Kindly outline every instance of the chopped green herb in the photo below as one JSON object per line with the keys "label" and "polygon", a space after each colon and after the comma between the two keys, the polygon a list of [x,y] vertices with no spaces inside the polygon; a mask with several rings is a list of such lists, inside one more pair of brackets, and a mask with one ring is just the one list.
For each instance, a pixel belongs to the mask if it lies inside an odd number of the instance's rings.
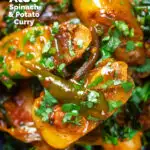
{"label": "chopped green herb", "polygon": [[50,94],[50,92],[46,89],[44,89],[44,92],[45,94],[43,98],[43,101],[47,102],[49,106],[53,106],[59,102]]}
{"label": "chopped green herb", "polygon": [[107,51],[104,50],[106,49],[101,49],[102,54],[102,58],[105,59],[106,58],[110,58],[112,55],[112,53]]}
{"label": "chopped green herb", "polygon": [[4,63],[2,66],[2,70],[4,70],[0,73],[0,77],[4,76],[9,77],[10,76],[8,72],[7,65]]}
{"label": "chopped green herb", "polygon": [[30,42],[30,43],[34,44],[36,41],[36,39],[34,35],[32,35],[29,40]]}
{"label": "chopped green herb", "polygon": [[98,92],[94,91],[90,91],[87,97],[87,101],[82,101],[80,104],[84,107],[86,107],[90,109],[91,108],[96,104],[98,103],[98,99],[100,96],[100,94]]}
{"label": "chopped green herb", "polygon": [[28,60],[32,60],[34,57],[35,56],[31,53],[27,53],[26,56],[27,61]]}
{"label": "chopped green herb", "polygon": [[75,110],[79,111],[80,110],[80,106],[77,105],[73,103],[68,103],[70,104],[63,104],[62,106],[62,110],[65,112],[72,112],[70,111]]}
{"label": "chopped green herb", "polygon": [[79,83],[73,83],[74,88],[77,90],[81,90],[82,89],[82,85]]}
{"label": "chopped green herb", "polygon": [[129,35],[129,37],[134,37],[134,28],[131,28]]}
{"label": "chopped green herb", "polygon": [[34,31],[29,31],[31,32],[27,32],[23,39],[23,46],[29,41],[33,42],[33,39],[36,39],[32,37],[34,37]]}
{"label": "chopped green herb", "polygon": [[55,9],[56,12],[62,12],[66,11],[67,6],[69,6],[71,2],[70,0],[62,0],[60,3]]}
{"label": "chopped green herb", "polygon": [[108,33],[110,34],[109,36],[105,36],[102,40],[102,47],[100,49],[102,53],[102,58],[105,59],[103,58],[107,58],[111,57],[112,53],[118,48],[121,43],[120,38],[119,40],[120,36],[120,32],[117,30],[113,30],[115,31]]}
{"label": "chopped green herb", "polygon": [[124,92],[129,92],[133,87],[133,83],[126,81],[128,82],[124,82],[121,84],[122,88],[126,91]]}
{"label": "chopped green herb", "polygon": [[67,64],[63,63],[59,65],[57,71],[60,73],[62,73],[63,69],[67,66],[65,65]]}
{"label": "chopped green herb", "polygon": [[80,24],[80,19],[76,18],[74,18],[70,20],[70,24]]}
{"label": "chopped green herb", "polygon": [[137,132],[137,131],[128,127],[125,127],[123,133],[124,131],[123,138],[126,139],[131,140],[135,135]]}
{"label": "chopped green herb", "polygon": [[73,124],[80,125],[80,117],[79,116],[80,106],[77,105],[72,103],[68,103],[70,104],[64,104],[62,105],[62,109],[65,113],[66,111],[66,113],[63,119],[63,123],[72,123]]}
{"label": "chopped green herb", "polygon": [[105,42],[109,41],[110,37],[110,35],[106,36],[102,39],[103,42],[107,41]]}
{"label": "chopped green herb", "polygon": [[119,144],[118,143],[118,141],[126,139],[130,139],[129,140],[133,138],[133,137],[136,133],[137,131],[133,129],[132,128],[125,125],[119,125],[117,121],[116,122],[116,117],[117,113],[114,114],[114,115],[105,121],[104,120],[102,131],[101,130],[103,140],[107,143],[115,145]]}
{"label": "chopped green herb", "polygon": [[78,40],[77,43],[78,48],[81,48],[79,49],[83,48],[83,40]]}
{"label": "chopped green herb", "polygon": [[52,58],[50,57],[48,58],[42,57],[39,63],[44,67],[45,67],[51,70],[54,69],[55,65],[54,67],[54,62]]}
{"label": "chopped green herb", "polygon": [[122,106],[122,101],[118,100],[120,101],[109,100],[108,102],[109,110],[110,112],[117,108],[120,108],[118,107]]}
{"label": "chopped green herb", "polygon": [[143,86],[137,86],[133,91],[132,96],[130,100],[131,101],[137,104],[140,104],[143,100],[144,102],[148,101],[149,98],[150,100],[150,82],[146,82]]}
{"label": "chopped green herb", "polygon": [[47,44],[46,42],[43,48],[42,51],[43,54],[48,53],[51,47],[51,41],[49,41],[51,40],[47,41]]}
{"label": "chopped green herb", "polygon": [[136,42],[135,45],[137,47],[143,47],[143,42]]}
{"label": "chopped green herb", "polygon": [[8,53],[13,52],[11,51],[15,50],[16,47],[14,46],[10,46],[8,49]]}
{"label": "chopped green herb", "polygon": [[72,111],[67,113],[66,113],[63,119],[63,123],[71,123],[76,125],[80,125],[81,116],[80,118],[79,113],[79,112],[75,110]]}
{"label": "chopped green herb", "polygon": [[47,122],[49,121],[49,113],[50,115],[53,111],[53,106],[55,106],[58,102],[49,92],[47,89],[44,89],[44,92],[45,94],[43,98],[43,101],[42,101],[40,106],[35,112],[37,116],[41,117],[42,121]]}
{"label": "chopped green herb", "polygon": [[113,53],[118,46],[120,45],[121,41],[119,40],[120,39],[112,36],[106,44],[102,47],[102,51],[107,51]]}
{"label": "chopped green herb", "polygon": [[101,86],[101,88],[106,89],[115,83],[114,82],[113,80],[108,80],[106,83]]}
{"label": "chopped green herb", "polygon": [[37,37],[40,36],[44,34],[44,31],[42,30],[35,30],[34,34],[36,38]]}
{"label": "chopped green herb", "polygon": [[94,104],[98,103],[98,99],[100,96],[98,92],[94,91],[90,91],[88,95],[88,101],[94,103]]}
{"label": "chopped green herb", "polygon": [[124,36],[129,36],[130,33],[128,25],[124,22],[122,21],[115,21],[114,24],[117,29],[121,32],[122,32]]}
{"label": "chopped green herb", "polygon": [[72,42],[70,39],[68,42],[68,46],[69,52],[72,57],[75,56],[75,52],[73,51]]}
{"label": "chopped green herb", "polygon": [[4,86],[5,85],[7,88],[8,89],[12,88],[15,84],[15,82],[9,78],[8,78],[4,80],[2,80],[0,79]]}
{"label": "chopped green herb", "polygon": [[49,53],[51,56],[55,55],[57,51],[56,48],[52,47],[51,49],[50,47]]}
{"label": "chopped green herb", "polygon": [[52,34],[57,34],[59,31],[59,23],[58,22],[54,22],[52,28]]}
{"label": "chopped green herb", "polygon": [[93,82],[88,85],[88,88],[95,87],[96,86],[103,81],[103,77],[102,76],[98,76]]}
{"label": "chopped green herb", "polygon": [[84,150],[92,150],[93,149],[92,146],[88,145],[82,146],[86,149]]}
{"label": "chopped green herb", "polygon": [[90,109],[91,108],[94,106],[94,103],[89,101],[83,101],[80,103],[81,105],[82,106]]}
{"label": "chopped green herb", "polygon": [[16,53],[16,57],[19,58],[23,56],[24,56],[24,52],[19,50],[17,50]]}
{"label": "chopped green herb", "polygon": [[135,49],[135,43],[132,41],[128,41],[126,45],[126,51],[129,52]]}
{"label": "chopped green herb", "polygon": [[120,80],[112,80],[114,81],[114,85],[119,85],[123,82]]}
{"label": "chopped green herb", "polygon": [[2,56],[0,56],[0,64],[1,66],[4,62],[4,57]]}
{"label": "chopped green herb", "polygon": [[42,35],[44,32],[40,30],[32,30],[29,32],[27,32],[23,39],[23,47],[28,41],[33,44],[36,42],[36,38]]}

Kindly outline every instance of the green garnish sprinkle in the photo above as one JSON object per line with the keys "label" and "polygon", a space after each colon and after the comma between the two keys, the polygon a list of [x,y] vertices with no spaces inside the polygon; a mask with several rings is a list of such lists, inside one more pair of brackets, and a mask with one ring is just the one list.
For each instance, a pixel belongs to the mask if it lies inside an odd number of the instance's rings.
{"label": "green garnish sprinkle", "polygon": [[126,45],[126,51],[129,52],[135,49],[135,43],[132,41],[128,41]]}
{"label": "green garnish sprinkle", "polygon": [[122,101],[118,100],[119,101],[109,100],[108,102],[109,110],[110,112],[116,109],[116,108],[120,108],[118,107],[122,106]]}
{"label": "green garnish sprinkle", "polygon": [[48,122],[49,120],[49,113],[50,115],[53,111],[53,106],[55,106],[58,102],[50,93],[47,89],[44,89],[44,92],[45,94],[39,108],[35,111],[36,115],[38,116],[43,120],[41,121]]}
{"label": "green garnish sprinkle", "polygon": [[16,57],[19,58],[24,56],[24,52],[19,50],[17,50],[16,53]]}
{"label": "green garnish sprinkle", "polygon": [[93,82],[88,85],[88,88],[91,88],[96,86],[103,81],[103,77],[102,76],[98,76]]}
{"label": "green garnish sprinkle", "polygon": [[126,81],[128,82],[124,82],[121,84],[122,88],[126,91],[124,92],[129,92],[133,87],[133,83]]}

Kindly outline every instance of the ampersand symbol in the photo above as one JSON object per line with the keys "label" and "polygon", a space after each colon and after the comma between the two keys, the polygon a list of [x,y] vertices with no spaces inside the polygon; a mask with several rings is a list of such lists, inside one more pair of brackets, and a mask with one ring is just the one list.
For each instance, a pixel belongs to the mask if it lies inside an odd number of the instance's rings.
{"label": "ampersand symbol", "polygon": [[8,16],[11,17],[13,17],[13,13],[11,12],[9,12]]}

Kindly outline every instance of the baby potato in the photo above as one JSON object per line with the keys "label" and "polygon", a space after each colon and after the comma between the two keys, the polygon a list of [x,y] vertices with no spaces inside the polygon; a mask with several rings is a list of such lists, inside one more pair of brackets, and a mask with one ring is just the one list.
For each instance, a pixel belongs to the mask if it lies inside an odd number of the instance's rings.
{"label": "baby potato", "polygon": [[26,59],[32,63],[40,63],[50,70],[52,69],[56,69],[62,63],[66,65],[71,63],[73,61],[80,58],[85,51],[86,47],[87,48],[91,41],[91,34],[88,28],[87,28],[81,24],[73,24],[69,22],[66,22],[59,25],[56,21],[53,25],[49,26],[43,26],[27,28],[25,29],[11,34],[2,39],[0,43],[0,58],[3,59],[3,64],[1,68],[0,67],[0,72],[3,72],[5,67],[5,72],[7,71],[9,75],[13,78],[18,78],[17,74],[18,75],[22,77],[28,77],[32,76],[21,64],[22,61],[23,63]]}
{"label": "baby potato", "polygon": [[128,52],[127,53],[126,48],[118,47],[120,48],[117,48],[114,54],[116,59],[122,61],[123,61],[131,65],[141,65],[145,63],[145,50],[142,48],[137,47],[136,49],[130,52]]}
{"label": "baby potato", "polygon": [[[104,33],[107,33],[109,28],[112,27],[114,21],[124,21],[128,26],[128,27],[133,29],[134,31],[134,37],[130,38],[124,38],[120,40],[124,43],[125,43],[129,40],[131,41],[138,42],[143,40],[143,33],[132,11],[132,7],[129,1],[130,0],[87,0],[89,1],[81,0],[74,0],[73,3],[75,9],[77,14],[82,21],[88,26],[94,26],[98,24],[103,26],[104,29]],[[144,64],[145,60],[145,51],[143,47],[141,48],[136,48],[132,51],[126,51],[126,47],[122,47],[118,47],[115,52],[114,57],[118,60],[124,61],[129,64],[132,65],[139,65]]]}
{"label": "baby potato", "polygon": [[[36,99],[34,104],[33,106],[32,113],[32,117],[35,123],[37,128],[45,142],[46,142],[52,147],[58,149],[62,149],[66,148],[71,144],[78,140],[78,139],[94,129],[99,123],[100,122],[87,121],[89,120],[83,119],[83,122],[82,120],[81,125],[63,125],[62,121],[62,117],[59,117],[60,115],[57,115],[63,113],[64,112],[59,112],[60,110],[56,112],[57,116],[55,124],[51,124],[48,122],[43,122],[41,118],[36,115],[35,111],[36,112],[37,108],[38,109],[40,102],[41,104],[42,98],[43,97]],[[58,123],[59,121],[59,125]]]}
{"label": "baby potato", "polygon": [[[103,92],[104,94],[105,99],[109,102],[108,103],[115,102],[119,103],[120,101],[121,105],[125,104],[130,97],[132,93],[132,88],[133,90],[134,85],[133,81],[129,75],[128,77],[128,70],[127,72],[128,67],[126,63],[119,61],[115,61],[112,59],[107,59],[99,63],[99,65],[88,74],[85,81],[86,82],[84,86],[89,87],[94,90],[99,90]],[[128,89],[127,89],[123,86],[127,86],[130,88]],[[110,110],[109,116],[111,115],[113,111],[111,112]]]}
{"label": "baby potato", "polygon": [[73,0],[73,4],[77,14],[82,21],[88,25],[94,25],[99,24],[104,25],[108,27],[112,25],[112,22],[116,20],[120,20],[124,21],[128,24],[130,28],[134,28],[135,32],[135,35],[139,38],[143,37],[143,33],[138,24],[135,17],[131,11],[132,8],[130,3],[129,0],[115,0],[111,1],[107,0],[87,0],[89,1],[81,0]]}

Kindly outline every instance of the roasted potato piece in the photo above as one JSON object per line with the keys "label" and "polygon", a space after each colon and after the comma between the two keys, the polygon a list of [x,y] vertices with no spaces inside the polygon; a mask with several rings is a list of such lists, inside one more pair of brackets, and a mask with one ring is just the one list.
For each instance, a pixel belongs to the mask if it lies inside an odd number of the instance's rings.
{"label": "roasted potato piece", "polygon": [[[98,1],[91,0],[87,1],[83,0],[74,0],[73,2],[75,10],[76,10],[77,14],[81,20],[89,26],[93,26],[97,24],[104,26],[104,32],[107,33],[109,28],[111,27],[114,21],[123,21],[128,24],[129,28],[133,28],[134,30],[134,37],[132,38],[125,39],[125,41],[130,40],[134,41],[136,41],[134,42],[143,40],[143,33],[138,23],[137,22],[136,18],[131,11],[132,9],[131,5],[129,1],[130,0],[123,0],[125,1],[119,0],[115,0],[111,1],[107,0],[96,0]],[[127,52],[125,47],[121,48],[120,47],[116,49],[115,54],[116,59],[119,60],[127,62],[129,64],[133,64],[131,65],[138,64],[143,64],[145,60],[145,53],[144,48],[137,48],[134,50],[130,52]]]}
{"label": "roasted potato piece", "polygon": [[130,3],[129,0],[124,0],[123,2],[120,0],[115,0],[111,1],[107,0],[96,0],[98,1],[91,0],[87,1],[83,0],[74,0],[73,3],[73,4],[78,16],[80,17],[82,21],[88,25],[92,25],[101,24],[106,26],[109,28],[112,24],[112,22],[116,20],[120,20],[124,21],[128,24],[130,28],[134,28],[136,37],[138,39],[139,39],[144,36],[143,35],[142,31],[139,26],[134,15],[132,14],[131,10],[132,8]]}
{"label": "roasted potato piece", "polygon": [[[41,118],[37,116],[36,112],[41,106],[42,103],[44,99],[43,94],[42,94],[40,98],[36,99],[34,104],[32,116],[34,121],[44,140],[50,145],[55,148],[59,148],[60,149],[68,147],[71,143],[75,142],[77,139],[89,132],[96,127],[97,124],[98,126],[99,121],[97,122],[86,120],[83,116],[80,122],[80,125],[75,125],[77,124],[72,125],[71,123],[67,124],[63,124],[63,118],[65,114],[62,110],[60,105],[59,104],[54,107],[53,110],[54,110],[52,116],[51,114],[49,115],[52,120],[52,122],[43,122]],[[56,144],[57,139],[58,140],[60,141],[59,144]],[[63,91],[59,91],[60,96],[62,92]],[[49,138],[49,135],[51,135],[51,138]],[[54,91],[56,89],[54,88],[53,88]],[[55,82],[58,83],[59,81]],[[51,90],[52,92],[52,88]],[[45,109],[47,109],[46,107]]]}
{"label": "roasted potato piece", "polygon": [[[115,61],[112,59],[107,59],[101,63],[93,70],[88,74],[86,78],[86,82],[85,86],[87,87],[89,86],[94,90],[98,90],[103,91],[105,98],[109,103],[109,100],[114,101],[118,100],[122,102],[122,104],[125,104],[131,95],[132,93],[132,89],[134,85],[133,81],[132,81],[131,77],[128,76],[128,72],[127,71],[128,67],[126,63],[119,61]],[[128,91],[124,91],[127,89],[124,89],[121,85],[126,82],[130,84],[131,85],[129,90]],[[95,86],[89,83],[93,83],[100,78],[101,78],[101,81]]]}
{"label": "roasted potato piece", "polygon": [[[71,63],[73,61],[81,57],[85,50],[87,48],[91,41],[91,35],[90,31],[86,27],[81,24],[71,24],[70,22],[66,22],[59,25],[55,22],[53,26],[44,26],[28,28],[25,29],[11,34],[11,35],[5,37],[0,43],[0,56],[3,60],[4,58],[3,64],[7,65],[6,66],[5,68],[10,76],[15,78],[18,74],[23,77],[29,77],[32,75],[31,74],[27,72],[25,68],[19,63],[23,62],[21,61],[30,60],[32,64],[34,62],[42,62],[43,58],[47,57],[45,63],[48,63],[50,58],[52,61],[53,65],[51,69],[57,68],[60,64],[65,63],[66,65]],[[4,69],[0,69],[0,73],[4,71]],[[79,41],[82,45],[78,45]],[[50,66],[49,64],[48,67]]]}
{"label": "roasted potato piece", "polygon": [[[38,109],[40,102],[41,104],[42,98],[37,98],[39,99],[36,99],[34,104],[32,112],[32,116],[38,130],[42,136],[43,139],[51,146],[58,149],[63,149],[67,147],[71,144],[77,140],[82,136],[83,136],[87,133],[94,129],[94,128],[100,123],[96,122],[89,121],[85,119],[84,118],[80,126],[76,125],[62,125],[62,119],[63,115],[62,114],[63,112],[59,109],[59,113],[58,110],[55,115],[57,117],[55,121],[56,121],[55,124],[51,125],[50,123],[44,122],[41,119],[41,118],[36,115],[35,112]],[[59,106],[57,107],[60,108]],[[60,142],[57,142],[58,141]]]}
{"label": "roasted potato piece", "polygon": [[137,49],[130,52],[126,52],[126,49],[124,48],[118,48],[117,50],[116,48],[115,55],[116,59],[119,60],[124,61],[130,64],[136,65],[137,64],[139,65],[144,64],[145,60],[145,52],[143,48],[135,48]]}
{"label": "roasted potato piece", "polygon": [[[11,98],[12,99],[5,102],[3,107],[4,107],[7,113],[7,116],[11,125],[9,128],[5,120],[0,120],[0,130],[3,131],[7,132],[14,137],[24,142],[30,143],[30,142],[42,140],[36,128],[32,119],[32,115],[31,113],[33,101],[32,89],[28,86],[27,87],[21,87],[20,92],[15,96]],[[23,83],[23,86],[27,84],[25,82],[21,82]]]}

